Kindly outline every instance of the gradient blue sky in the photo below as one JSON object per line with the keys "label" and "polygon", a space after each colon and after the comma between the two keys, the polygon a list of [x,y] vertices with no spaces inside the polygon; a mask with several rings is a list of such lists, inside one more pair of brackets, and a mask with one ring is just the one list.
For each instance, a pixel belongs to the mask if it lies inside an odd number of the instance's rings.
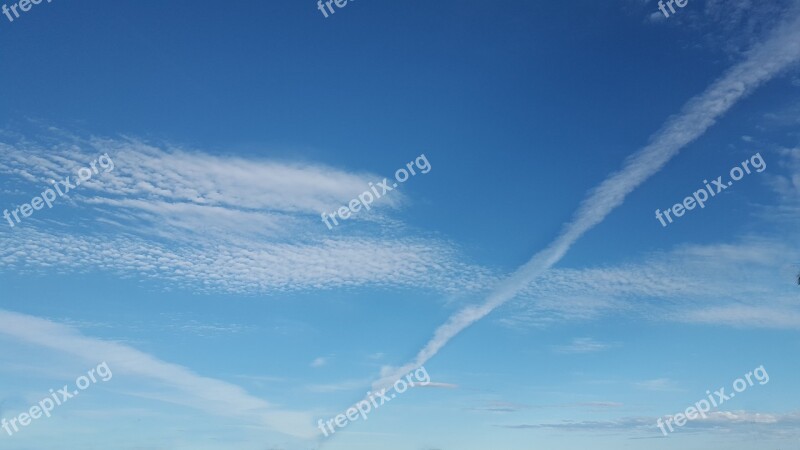
{"label": "gradient blue sky", "polygon": [[[0,417],[10,419],[105,360],[115,375],[11,437],[0,430],[0,449],[156,449],[604,449],[787,448],[799,439],[800,309],[798,226],[800,222],[800,7],[796,0],[693,1],[666,20],[653,1],[353,1],[326,20],[312,1],[262,2],[66,2],[39,3],[12,24],[0,15],[0,210],[13,209],[47,189],[49,179],[73,174],[105,152],[114,162],[114,171],[103,173],[15,227],[0,222]],[[434,384],[406,393],[326,440],[317,437],[316,421],[340,414],[388,375],[423,362]],[[704,421],[694,421],[665,439],[654,423],[658,417],[676,413],[763,364],[770,383],[753,386]],[[334,210],[424,152],[433,170],[411,178],[370,210],[329,231],[318,215]],[[654,216],[758,152],[767,165],[664,229]],[[561,248],[556,238],[588,216],[597,222]],[[642,183],[636,182],[630,155],[645,155]],[[604,209],[603,192],[626,197],[623,204]],[[556,246],[566,254],[540,265]]]}

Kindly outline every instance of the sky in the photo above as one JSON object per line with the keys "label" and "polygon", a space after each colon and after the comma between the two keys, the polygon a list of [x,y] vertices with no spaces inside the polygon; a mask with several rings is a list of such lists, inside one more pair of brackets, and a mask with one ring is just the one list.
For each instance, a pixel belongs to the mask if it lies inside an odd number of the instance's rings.
{"label": "sky", "polygon": [[[800,5],[797,0],[693,0],[665,15],[654,0],[349,2],[321,6],[313,1],[48,2],[9,2],[0,14],[0,86],[0,401],[0,450],[66,449],[335,450],[609,449],[796,448],[799,436],[800,308]],[[729,397],[681,425],[677,416],[713,398],[722,387]],[[351,406],[373,405],[356,419],[346,418]],[[392,400],[378,404],[375,394],[386,389]],[[396,383],[404,379],[417,385],[402,392]]]}

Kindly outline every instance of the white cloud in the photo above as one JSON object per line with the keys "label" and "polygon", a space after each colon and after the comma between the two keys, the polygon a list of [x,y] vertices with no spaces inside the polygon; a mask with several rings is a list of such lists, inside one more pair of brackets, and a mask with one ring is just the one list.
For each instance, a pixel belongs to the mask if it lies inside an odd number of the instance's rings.
{"label": "white cloud", "polygon": [[791,16],[799,3],[795,0],[706,0],[701,13],[695,13],[692,9],[686,16],[687,21],[690,26],[702,32],[710,44],[732,53],[739,53],[764,37],[766,32],[771,29],[785,16]]}
{"label": "white cloud", "polygon": [[61,272],[78,272],[92,270],[108,271],[128,278],[133,275],[161,280],[195,291],[221,291],[237,293],[280,292],[365,286],[380,287],[423,287],[451,293],[482,290],[490,276],[487,270],[456,262],[457,252],[445,243],[423,239],[398,237],[394,239],[332,237],[313,242],[288,243],[248,241],[233,241],[226,244],[198,239],[191,246],[158,240],[149,240],[128,234],[118,235],[92,234],[83,236],[53,229],[48,233],[25,227],[12,232],[0,231],[0,265],[3,271],[41,270],[53,268]]}
{"label": "white cloud", "polygon": [[388,212],[405,201],[401,192],[379,199],[372,211],[363,211],[331,232],[318,216],[343,204],[383,177],[367,173],[352,173],[317,164],[280,162],[257,158],[224,157],[170,147],[158,148],[133,139],[83,139],[60,131],[34,140],[19,138],[1,144],[0,172],[31,182],[26,200],[50,186],[47,180],[73,174],[105,152],[114,160],[114,170],[100,173],[59,200],[56,208],[69,208],[69,214],[81,214],[80,220],[61,223],[49,220],[53,211],[44,210],[13,228],[0,227],[0,259],[3,271],[57,268],[61,271],[104,270],[128,276],[150,277],[201,292],[263,293],[362,286],[424,287],[451,293],[481,290],[493,277],[489,270],[466,264],[454,245],[441,239],[407,237]]}
{"label": "white cloud", "polygon": [[93,364],[103,361],[107,363],[117,378],[136,377],[154,381],[170,389],[172,393],[159,398],[205,411],[210,414],[239,418],[258,426],[266,427],[292,436],[308,439],[316,435],[312,416],[308,413],[281,410],[262,399],[252,396],[239,387],[230,383],[198,375],[181,366],[163,361],[127,345],[87,337],[64,325],[31,316],[0,310],[0,334],[22,342],[39,346],[83,359]]}
{"label": "white cloud", "polygon": [[553,269],[527,286],[503,313],[500,322],[511,327],[542,326],[567,320],[582,321],[622,313],[656,321],[670,321],[744,327],[775,328],[799,328],[800,306],[796,302],[796,269],[792,259],[800,250],[785,241],[795,233],[788,233],[778,238],[748,236],[735,243],[681,246],[670,252],[661,252],[643,256],[639,262],[599,268],[575,269]]}
{"label": "white cloud", "polygon": [[798,4],[797,0],[708,0],[704,2],[691,2],[683,8],[674,6],[675,12],[671,13],[669,7],[665,7],[669,17],[659,10],[657,1],[634,1],[629,4],[637,13],[646,16],[646,22],[672,26],[679,34],[688,35],[686,39],[691,39],[693,48],[701,45],[714,51],[720,51],[732,57],[739,57],[749,48],[766,37],[767,33],[778,25],[782,18],[793,15]]}
{"label": "white cloud", "polygon": [[450,389],[454,389],[459,388],[457,384],[441,382],[429,382],[426,384],[420,384],[414,387],[427,388],[437,388]]}
{"label": "white cloud", "polygon": [[691,99],[679,114],[670,118],[651,139],[649,144],[626,159],[621,170],[612,174],[590,191],[556,239],[508,277],[496,285],[484,303],[462,309],[451,317],[435,331],[433,336],[412,361],[399,368],[384,366],[380,379],[374,383],[373,388],[383,387],[403,373],[423,365],[455,336],[517,295],[560,260],[580,237],[602,221],[616,208],[622,204],[627,195],[658,171],[683,148],[703,134],[736,103],[761,85],[800,60],[800,13],[796,12],[772,34],[770,38],[754,47],[745,59],[732,67],[701,94]]}
{"label": "white cloud", "polygon": [[[714,411],[707,413],[707,417],[688,421],[684,426],[677,429],[681,432],[687,432],[696,431],[720,433],[745,433],[750,435],[754,432],[763,433],[773,438],[778,434],[792,436],[800,435],[800,412],[784,413],[763,413],[743,411]],[[628,417],[619,419],[603,420],[563,421],[565,422],[512,425],[504,425],[503,428],[516,429],[548,429],[591,432],[602,431],[632,432],[655,437],[664,437],[656,426],[657,417]]]}
{"label": "white cloud", "polygon": [[368,380],[362,379],[356,380],[347,380],[338,382],[322,384],[313,384],[306,387],[306,390],[310,392],[327,394],[329,393],[353,391],[354,392],[363,390],[364,386],[368,384]]}
{"label": "white cloud", "polygon": [[317,357],[311,362],[310,367],[315,368],[317,368],[322,367],[326,365],[328,361],[328,358],[322,357]]}
{"label": "white cloud", "polygon": [[[318,164],[274,161],[265,159],[213,155],[197,151],[190,151],[173,146],[156,147],[132,138],[122,140],[99,138],[84,139],[61,132],[57,141],[40,137],[35,141],[25,139],[0,144],[4,155],[0,170],[9,173],[27,173],[40,183],[74,174],[102,154],[108,153],[114,164],[114,170],[107,173],[102,172],[80,187],[88,188],[99,195],[203,206],[215,206],[240,210],[255,210],[303,213],[318,216],[324,210],[339,206],[368,188],[368,182],[383,179],[374,173],[351,173]],[[403,196],[399,192],[375,202],[375,207],[398,206]]]}
{"label": "white cloud", "polygon": [[652,391],[674,391],[679,390],[676,383],[674,381],[667,378],[661,378],[655,379],[642,381],[636,383],[636,387],[640,389]]}
{"label": "white cloud", "polygon": [[800,329],[800,309],[780,308],[768,306],[742,305],[725,306],[702,308],[687,312],[679,316],[680,320],[693,323],[701,323],[742,327],[754,327],[796,329]]}
{"label": "white cloud", "polygon": [[597,341],[591,338],[574,338],[571,343],[566,345],[554,346],[553,349],[558,353],[572,354],[577,353],[588,353],[602,351],[611,347],[611,345]]}

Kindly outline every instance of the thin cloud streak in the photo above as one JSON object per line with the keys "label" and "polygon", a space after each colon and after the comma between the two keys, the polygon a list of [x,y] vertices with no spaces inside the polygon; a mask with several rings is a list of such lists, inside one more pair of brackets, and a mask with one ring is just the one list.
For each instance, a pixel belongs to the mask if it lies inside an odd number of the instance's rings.
{"label": "thin cloud streak", "polygon": [[555,323],[584,321],[622,313],[645,320],[662,322],[666,320],[682,323],[697,323],[739,327],[784,329],[800,328],[800,308],[796,301],[796,271],[789,258],[798,253],[798,248],[787,243],[788,237],[797,232],[783,230],[779,238],[747,235],[732,243],[697,245],[683,245],[671,251],[645,255],[640,261],[612,266],[578,269],[553,268],[531,283],[505,307],[499,322],[509,327],[543,327]]}
{"label": "thin cloud streak", "polygon": [[[736,411],[714,411],[707,413],[707,417],[688,421],[679,431],[684,432],[750,433],[754,431],[772,434],[779,433],[786,435],[796,435],[800,430],[800,413],[796,412],[782,413],[763,413],[738,410]],[[529,429],[558,430],[576,432],[581,431],[595,433],[599,431],[636,432],[650,434],[661,439],[662,435],[655,424],[657,417],[626,417],[612,420],[596,421],[566,421],[558,423],[525,424],[513,425],[499,425],[503,428],[524,430]]]}
{"label": "thin cloud streak", "polygon": [[[261,158],[225,157],[163,144],[159,148],[132,138],[106,139],[82,137],[51,129],[34,139],[7,136],[0,127],[0,175],[9,175],[0,184],[22,189],[10,202],[26,201],[49,186],[49,179],[62,179],[107,152],[114,162],[114,170],[92,179],[62,198],[64,204],[13,227],[0,226],[0,273],[55,268],[65,271],[97,270],[164,281],[175,287],[206,293],[256,294],[349,287],[425,287],[446,293],[481,292],[497,278],[490,269],[464,263],[457,245],[433,236],[414,237],[387,211],[401,206],[405,197],[401,192],[381,203],[381,212],[375,209],[331,233],[320,219],[320,211],[330,211],[366,189],[370,180],[381,180],[378,174],[345,171],[320,164],[278,161]],[[397,225],[374,236],[371,232],[378,229],[373,222]],[[77,220],[56,221],[68,214],[81,214]]]}
{"label": "thin cloud streak", "polygon": [[570,344],[564,345],[554,346],[553,350],[558,353],[567,354],[575,354],[597,352],[609,349],[611,345],[603,342],[599,342],[591,338],[574,338]]}
{"label": "thin cloud streak", "polygon": [[452,339],[462,331],[514,297],[531,282],[558,262],[581,236],[601,222],[617,207],[622,204],[627,195],[658,171],[684,147],[698,138],[738,101],[775,76],[800,60],[800,15],[795,7],[789,19],[776,29],[771,37],[748,52],[745,60],[732,67],[703,93],[689,101],[678,115],[671,117],[651,139],[649,144],[627,158],[621,170],[612,174],[590,192],[557,238],[507,278],[499,283],[483,304],[466,308],[458,312],[436,330],[433,337],[417,355],[414,361],[398,369],[386,367],[373,387],[381,387],[414,368],[422,366]]}
{"label": "thin cloud streak", "polygon": [[307,439],[315,435],[311,415],[305,413],[279,410],[269,403],[246,392],[238,386],[219,380],[198,375],[181,366],[166,362],[126,345],[84,336],[70,327],[32,316],[0,310],[0,335],[6,335],[14,339],[76,356],[94,363],[105,361],[112,367],[116,376],[131,376],[142,377],[159,382],[175,390],[180,395],[170,396],[172,401],[217,415],[237,417],[291,436]]}

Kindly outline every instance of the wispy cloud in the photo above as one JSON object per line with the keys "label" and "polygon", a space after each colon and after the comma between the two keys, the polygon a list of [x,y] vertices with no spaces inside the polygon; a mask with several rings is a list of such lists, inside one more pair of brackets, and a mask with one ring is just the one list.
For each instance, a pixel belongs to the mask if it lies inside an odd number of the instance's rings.
{"label": "wispy cloud", "polygon": [[697,323],[756,328],[798,328],[800,309],[796,302],[796,266],[792,264],[800,249],[786,242],[796,233],[790,231],[777,238],[768,238],[750,235],[729,244],[682,245],[671,251],[643,255],[639,262],[599,268],[551,270],[525,288],[498,320],[509,327],[545,326],[561,321],[581,321],[622,313],[647,320]]}
{"label": "wispy cloud", "polygon": [[441,382],[436,382],[432,381],[425,384],[421,384],[417,387],[428,389],[434,388],[449,389],[454,389],[459,388],[457,384]]}
{"label": "wispy cloud", "polygon": [[422,365],[432,357],[456,335],[517,295],[530,283],[558,262],[581,236],[601,222],[616,208],[621,205],[628,194],[667,164],[680,150],[703,134],[738,101],[772,78],[800,61],[800,14],[795,10],[793,15],[774,31],[769,38],[749,51],[745,59],[732,67],[701,94],[689,101],[678,115],[671,117],[651,139],[649,144],[626,159],[621,170],[612,174],[590,192],[581,204],[570,222],[565,225],[557,238],[543,250],[534,255],[529,261],[496,286],[483,304],[462,309],[436,330],[433,337],[419,352],[413,361],[399,368],[385,367],[374,387],[384,386],[403,373]]}
{"label": "wispy cloud", "polygon": [[606,401],[593,401],[589,402],[583,402],[556,404],[534,405],[529,405],[505,402],[491,402],[485,406],[469,408],[466,410],[477,411],[484,411],[488,412],[507,413],[516,412],[529,409],[548,409],[552,408],[565,409],[586,409],[592,411],[604,411],[610,409],[622,407],[623,403]]}
{"label": "wispy cloud", "polygon": [[307,413],[282,410],[264,400],[249,394],[240,387],[227,382],[198,375],[182,366],[166,362],[127,345],[106,341],[85,336],[71,328],[54,322],[26,315],[0,310],[0,334],[22,342],[39,346],[74,356],[95,364],[99,361],[105,361],[114,371],[115,378],[135,377],[154,381],[174,392],[165,397],[168,401],[198,409],[214,415],[223,415],[245,420],[253,425],[266,427],[279,432],[301,438],[312,438],[316,432],[312,424],[312,416]]}
{"label": "wispy cloud", "polygon": [[651,420],[647,418],[624,418],[622,419],[603,421],[567,421],[560,423],[527,424],[511,425],[503,425],[500,427],[511,429],[562,429],[578,431],[581,430],[591,431],[606,430],[623,430],[652,428],[656,419]]}
{"label": "wispy cloud", "polygon": [[317,368],[322,367],[326,365],[328,361],[328,358],[324,357],[317,357],[311,362],[310,367],[315,368]]}
{"label": "wispy cloud", "polygon": [[367,381],[362,379],[358,380],[347,380],[338,382],[322,384],[313,384],[306,387],[305,389],[310,392],[319,393],[329,393],[354,391],[361,391],[364,385]]}
{"label": "wispy cloud", "polygon": [[[739,54],[764,37],[766,33],[778,23],[783,15],[791,12],[792,8],[798,5],[797,0],[708,0],[703,5],[697,4],[703,9],[683,11],[688,13],[685,17],[685,23],[702,33],[709,44],[733,54]],[[675,16],[681,19],[680,15]]]}
{"label": "wispy cloud", "polygon": [[707,48],[723,52],[731,57],[739,56],[756,43],[765,38],[768,32],[778,24],[783,16],[790,15],[793,7],[797,7],[798,2],[794,0],[708,0],[704,2],[695,2],[683,8],[675,7],[676,11],[667,18],[658,8],[658,0],[633,0],[628,3],[637,13],[645,16],[647,22],[663,26],[671,26],[685,33],[692,33],[693,45],[702,45]]}
{"label": "wispy cloud", "polygon": [[[0,145],[4,155],[0,171],[21,175],[27,179],[41,183],[75,173],[81,167],[85,166],[98,154],[109,153],[115,163],[115,169],[99,179],[90,180],[86,185],[95,193],[113,198],[146,199],[163,206],[213,206],[238,211],[259,211],[265,214],[276,213],[306,213],[316,217],[325,209],[338,205],[364,190],[366,182],[376,179],[378,175],[370,173],[352,173],[319,164],[214,155],[170,145],[154,146],[135,139],[82,138],[60,130],[56,130],[45,136],[39,136],[34,140],[27,138],[8,139]],[[398,193],[375,207],[397,206],[403,194]],[[136,214],[148,211],[139,211],[147,203],[129,203],[126,207]]]}
{"label": "wispy cloud", "polygon": [[610,344],[599,342],[591,338],[574,338],[571,343],[564,345],[554,346],[553,350],[558,353],[570,354],[598,352],[605,350],[611,347]]}
{"label": "wispy cloud", "polygon": [[519,411],[529,408],[525,405],[507,402],[490,402],[487,404],[482,406],[476,407],[466,408],[467,411],[487,412],[492,413],[510,413]]}
{"label": "wispy cloud", "polygon": [[639,389],[653,391],[675,391],[679,390],[678,386],[676,382],[670,379],[666,378],[660,378],[656,379],[646,380],[636,383],[635,386]]}
{"label": "wispy cloud", "polygon": [[708,307],[687,312],[681,316],[682,320],[691,323],[701,323],[742,327],[752,327],[800,329],[800,310],[792,309],[788,307],[778,308],[770,306],[740,305],[729,305],[731,306]]}
{"label": "wispy cloud", "polygon": [[[788,434],[793,435],[800,433],[800,413],[796,412],[783,414],[777,413],[763,413],[743,411],[715,411],[707,414],[706,419],[700,418],[688,422],[680,428],[680,432],[702,431],[707,432],[730,433],[751,433],[755,432]],[[644,434],[650,434],[657,438],[663,436],[656,426],[657,417],[629,417],[610,420],[592,421],[568,421],[553,423],[525,424],[513,425],[500,425],[504,428],[513,429],[549,429],[592,432],[603,431],[614,431],[622,433],[634,432]]]}
{"label": "wispy cloud", "polygon": [[[191,290],[254,293],[327,289],[358,286],[426,287],[442,292],[479,291],[494,277],[489,270],[466,263],[455,245],[441,239],[410,236],[397,227],[376,229],[370,222],[390,220],[391,211],[405,200],[401,193],[390,198],[377,209],[364,214],[331,232],[321,222],[319,212],[337,207],[365,189],[380,176],[370,173],[348,172],[319,164],[273,161],[260,158],[224,157],[167,146],[156,147],[134,139],[80,138],[58,130],[36,139],[6,137],[0,148],[4,155],[0,170],[30,192],[8,201],[27,201],[49,185],[49,181],[73,173],[103,153],[109,153],[115,164],[114,170],[90,180],[61,204],[15,227],[0,227],[0,259],[3,271],[57,268],[61,271],[98,270],[162,280]],[[80,219],[57,223],[49,219],[66,210]]]}

